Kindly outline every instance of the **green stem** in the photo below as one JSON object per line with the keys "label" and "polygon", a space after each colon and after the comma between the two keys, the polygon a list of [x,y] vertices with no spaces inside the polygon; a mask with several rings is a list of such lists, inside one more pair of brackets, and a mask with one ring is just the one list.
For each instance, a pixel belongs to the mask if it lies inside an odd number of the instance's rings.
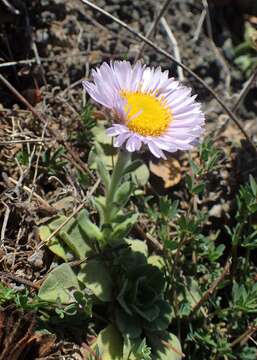
{"label": "green stem", "polygon": [[252,249],[248,248],[246,250],[245,260],[244,269],[244,274],[248,274],[249,266],[250,256],[251,250]]}
{"label": "green stem", "polygon": [[105,206],[105,213],[104,215],[105,219],[104,223],[106,224],[110,224],[111,220],[111,212],[115,194],[121,182],[124,170],[130,161],[131,157],[131,155],[129,152],[120,150],[122,151],[119,151],[117,160],[112,173],[110,184],[107,190]]}

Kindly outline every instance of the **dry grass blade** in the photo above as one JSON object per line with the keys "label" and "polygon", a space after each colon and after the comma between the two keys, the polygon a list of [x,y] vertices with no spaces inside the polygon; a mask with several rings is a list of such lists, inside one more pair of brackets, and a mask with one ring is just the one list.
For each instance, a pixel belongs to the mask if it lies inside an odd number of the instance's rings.
{"label": "dry grass blade", "polygon": [[[154,21],[151,25],[149,30],[146,35],[146,38],[151,39],[152,36],[159,23],[161,19],[164,15],[171,1],[172,0],[166,0],[161,8]],[[135,63],[142,55],[144,50],[145,44],[145,42],[143,42],[138,53],[138,54],[135,59]]]}

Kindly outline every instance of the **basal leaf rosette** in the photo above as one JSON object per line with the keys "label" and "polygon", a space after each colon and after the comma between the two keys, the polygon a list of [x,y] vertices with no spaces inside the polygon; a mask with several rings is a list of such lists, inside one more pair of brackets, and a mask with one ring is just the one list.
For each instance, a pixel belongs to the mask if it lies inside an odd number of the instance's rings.
{"label": "basal leaf rosette", "polygon": [[127,61],[114,61],[109,64],[105,62],[98,68],[92,71],[93,81],[83,81],[84,87],[93,100],[108,109],[114,123],[107,130],[107,135],[114,137],[114,147],[124,147],[129,152],[139,151],[144,144],[156,158],[166,158],[165,152],[175,152],[179,150],[190,150],[195,143],[197,143],[203,132],[204,116],[200,104],[195,101],[196,96],[191,96],[191,89],[184,86],[173,78],[169,77],[168,71],[162,71],[161,67],[155,68],[147,67],[138,62],[133,66]]}
{"label": "basal leaf rosette", "polygon": [[165,280],[163,274],[158,267],[147,264],[142,264],[131,270],[128,277],[121,282],[120,290],[117,297],[118,306],[115,314],[117,325],[122,334],[130,337],[131,338],[136,338],[140,336],[142,331],[149,332],[163,331],[167,328],[171,320],[172,311],[170,305],[164,299]]}

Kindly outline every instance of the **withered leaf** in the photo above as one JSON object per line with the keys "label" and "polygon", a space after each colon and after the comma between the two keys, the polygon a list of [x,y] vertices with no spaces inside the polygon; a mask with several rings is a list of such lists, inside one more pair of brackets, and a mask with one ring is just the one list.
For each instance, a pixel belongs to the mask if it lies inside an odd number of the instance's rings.
{"label": "withered leaf", "polygon": [[163,180],[164,184],[164,188],[168,188],[172,187],[176,185],[180,182],[181,178],[181,168],[179,162],[174,158],[171,157],[166,160],[160,159],[157,163],[150,161],[149,164],[150,171],[155,175],[159,177]]}

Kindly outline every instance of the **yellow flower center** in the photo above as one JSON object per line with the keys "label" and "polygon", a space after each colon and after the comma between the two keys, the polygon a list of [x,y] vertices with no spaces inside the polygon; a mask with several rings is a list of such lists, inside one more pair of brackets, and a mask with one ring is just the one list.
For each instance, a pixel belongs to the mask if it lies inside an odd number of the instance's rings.
{"label": "yellow flower center", "polygon": [[121,95],[127,102],[125,109],[128,114],[128,123],[126,124],[130,130],[144,136],[159,136],[163,134],[166,130],[172,119],[172,115],[171,111],[167,106],[165,101],[157,97],[152,93],[131,92],[127,91],[122,91]]}

